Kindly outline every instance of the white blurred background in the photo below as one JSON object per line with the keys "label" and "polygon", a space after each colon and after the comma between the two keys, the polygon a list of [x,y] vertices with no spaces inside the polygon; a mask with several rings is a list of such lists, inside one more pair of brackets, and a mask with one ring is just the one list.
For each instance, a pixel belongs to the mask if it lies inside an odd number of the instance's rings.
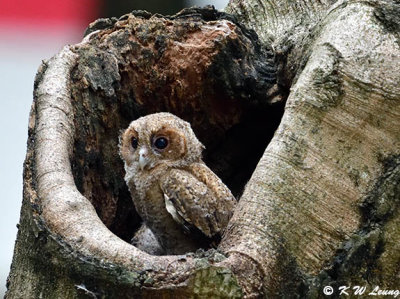
{"label": "white blurred background", "polygon": [[[0,136],[2,140],[0,148],[0,189],[2,193],[0,203],[3,207],[0,219],[0,297],[4,297],[6,280],[10,268],[22,200],[22,175],[23,165],[26,149],[27,129],[29,112],[32,101],[33,81],[37,69],[43,59],[48,59],[56,53],[65,45],[79,42],[87,25],[98,17],[113,16],[118,16],[128,12],[133,9],[145,9],[150,11],[171,14],[186,6],[213,4],[218,9],[223,9],[229,0],[179,0],[175,1],[155,0],[137,1],[119,0],[121,6],[118,12],[115,3],[119,1],[83,0],[78,1],[70,0],[0,0]],[[165,7],[165,3],[171,6]]]}

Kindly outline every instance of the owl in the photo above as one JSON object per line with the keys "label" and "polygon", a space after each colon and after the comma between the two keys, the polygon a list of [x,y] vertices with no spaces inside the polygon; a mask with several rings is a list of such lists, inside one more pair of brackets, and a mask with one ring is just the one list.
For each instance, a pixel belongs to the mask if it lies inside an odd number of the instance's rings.
{"label": "owl", "polygon": [[136,209],[146,225],[154,234],[166,254],[180,254],[196,250],[200,247],[206,247],[220,238],[232,214],[236,204],[235,198],[221,180],[202,162],[202,152],[204,147],[196,137],[189,123],[170,113],[156,113],[139,118],[132,122],[120,138],[120,155],[123,160],[126,174],[125,179],[128,186]]}

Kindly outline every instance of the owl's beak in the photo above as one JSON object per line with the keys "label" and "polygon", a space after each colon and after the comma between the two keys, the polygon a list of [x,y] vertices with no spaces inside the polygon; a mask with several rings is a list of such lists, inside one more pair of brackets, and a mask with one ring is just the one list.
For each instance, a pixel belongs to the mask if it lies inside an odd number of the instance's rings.
{"label": "owl's beak", "polygon": [[149,161],[147,149],[143,147],[139,151],[139,165],[142,171],[149,163]]}

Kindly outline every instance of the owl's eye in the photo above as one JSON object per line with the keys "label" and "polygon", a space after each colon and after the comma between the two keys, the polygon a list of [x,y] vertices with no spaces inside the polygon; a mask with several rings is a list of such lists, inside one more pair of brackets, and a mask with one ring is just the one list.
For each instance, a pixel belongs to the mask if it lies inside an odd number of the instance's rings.
{"label": "owl's eye", "polygon": [[132,147],[135,149],[138,147],[138,139],[136,137],[132,137],[131,142]]}
{"label": "owl's eye", "polygon": [[158,138],[154,141],[154,145],[157,149],[161,150],[165,149],[168,145],[168,140],[164,137],[160,137]]}

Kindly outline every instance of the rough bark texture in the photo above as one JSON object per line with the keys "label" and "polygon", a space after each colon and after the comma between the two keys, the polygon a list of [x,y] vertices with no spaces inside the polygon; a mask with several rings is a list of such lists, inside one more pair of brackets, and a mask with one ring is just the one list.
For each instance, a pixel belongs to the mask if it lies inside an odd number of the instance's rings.
{"label": "rough bark texture", "polygon": [[[83,43],[65,48],[40,68],[35,83],[35,98],[31,114],[27,155],[24,171],[24,196],[20,225],[8,287],[7,298],[36,297],[149,297],[153,296],[181,298],[206,296],[223,297],[322,297],[323,286],[364,285],[370,290],[377,285],[384,289],[399,289],[400,263],[400,185],[400,60],[400,4],[388,1],[333,2],[232,0],[226,10],[237,17],[208,8],[186,10],[173,17],[153,16],[143,11],[113,19],[99,20],[90,26]],[[119,132],[135,117],[157,111],[170,111],[191,122],[198,137],[207,147],[205,161],[237,195],[243,194],[218,250],[178,256],[150,256],[127,243],[140,224],[123,180],[123,170],[117,148]],[[284,101],[285,111],[281,119]]]}
{"label": "rough bark texture", "polygon": [[[315,14],[325,17],[312,28],[307,17],[297,23],[312,30],[307,38],[295,36],[277,44],[285,50],[284,57],[294,57],[302,49],[304,66],[288,77],[294,79],[281,124],[259,163],[242,197],[236,214],[221,245],[226,251],[245,252],[263,268],[267,296],[290,289],[303,296],[322,296],[321,291],[323,286],[357,285],[366,285],[371,292],[373,286],[398,290],[399,267],[398,238],[399,227],[395,225],[399,220],[399,153],[400,149],[399,112],[399,91],[400,76],[398,14],[400,5],[393,2],[340,2],[325,12],[320,11]],[[262,2],[258,1],[237,2],[233,1],[227,9],[241,16],[244,23],[263,33],[260,37],[291,35],[297,26],[288,26],[286,33],[279,33],[281,27],[270,32],[257,27],[266,25],[256,21],[252,11],[246,8]],[[300,13],[282,9],[283,1],[273,10],[285,20]],[[294,64],[289,58],[284,71]],[[383,211],[379,218],[375,217],[377,210]],[[286,77],[278,72],[278,78]],[[254,240],[254,230],[258,236]]]}

